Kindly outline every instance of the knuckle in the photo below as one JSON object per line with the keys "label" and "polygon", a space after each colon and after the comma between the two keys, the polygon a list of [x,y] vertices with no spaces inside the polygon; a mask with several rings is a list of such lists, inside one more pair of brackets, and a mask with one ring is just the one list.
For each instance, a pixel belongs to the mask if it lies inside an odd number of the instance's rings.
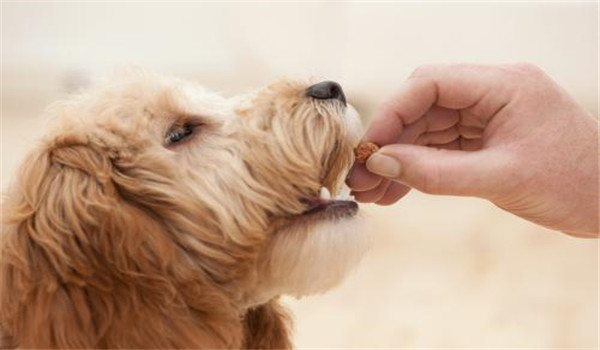
{"label": "knuckle", "polygon": [[526,61],[519,61],[514,63],[513,62],[512,66],[517,69],[525,71],[532,71],[539,70],[539,67],[536,65],[530,62]]}
{"label": "knuckle", "polygon": [[509,86],[513,88],[533,85],[537,85],[542,80],[546,79],[546,73],[541,68],[534,64],[529,62],[518,62],[499,66],[498,65],[499,77],[500,79]]}
{"label": "knuckle", "polygon": [[425,64],[419,66],[415,69],[413,71],[410,76],[410,77],[414,78],[415,77],[421,77],[426,75],[433,70],[437,66],[433,64]]}
{"label": "knuckle", "polygon": [[517,62],[512,65],[512,68],[516,70],[519,74],[524,74],[530,76],[540,77],[545,76],[545,72],[538,66],[530,62]]}

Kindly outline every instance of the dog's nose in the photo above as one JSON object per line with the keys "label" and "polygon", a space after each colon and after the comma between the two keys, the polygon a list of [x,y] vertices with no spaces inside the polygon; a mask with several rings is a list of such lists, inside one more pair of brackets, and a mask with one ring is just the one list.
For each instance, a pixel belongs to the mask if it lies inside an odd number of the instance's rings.
{"label": "dog's nose", "polygon": [[337,83],[332,81],[325,81],[320,83],[313,85],[307,88],[306,92],[307,96],[317,99],[321,99],[325,100],[330,99],[336,99],[340,101],[346,106],[346,99],[341,86]]}

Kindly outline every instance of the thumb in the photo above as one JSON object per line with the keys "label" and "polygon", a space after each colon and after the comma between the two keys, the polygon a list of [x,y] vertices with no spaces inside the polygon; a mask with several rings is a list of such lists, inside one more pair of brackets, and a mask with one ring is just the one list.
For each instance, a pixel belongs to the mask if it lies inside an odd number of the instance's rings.
{"label": "thumb", "polygon": [[426,193],[446,195],[459,195],[484,197],[494,188],[496,181],[502,177],[499,171],[502,167],[498,158],[486,150],[470,152],[466,151],[440,149],[422,146],[401,144],[384,146],[367,160],[366,167],[371,172],[404,184]]}

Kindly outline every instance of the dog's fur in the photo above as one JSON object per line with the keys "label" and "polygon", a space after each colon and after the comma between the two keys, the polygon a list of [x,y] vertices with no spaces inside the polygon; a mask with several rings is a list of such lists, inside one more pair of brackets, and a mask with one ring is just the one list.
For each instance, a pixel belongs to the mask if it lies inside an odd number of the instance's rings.
{"label": "dog's fur", "polygon": [[[0,327],[4,332],[4,346],[38,348],[291,348],[289,317],[277,298],[284,293],[300,297],[332,288],[357,263],[367,244],[355,216],[344,212],[306,214],[306,199],[317,196],[322,185],[336,193],[352,160],[352,149],[359,139],[360,121],[338,100],[316,100],[305,95],[306,84],[282,80],[249,97],[227,99],[186,82],[138,71],[51,106],[47,112],[54,126],[39,146],[26,158],[3,204],[3,222],[0,245]],[[181,142],[166,145],[165,136],[186,124],[194,133]]]}

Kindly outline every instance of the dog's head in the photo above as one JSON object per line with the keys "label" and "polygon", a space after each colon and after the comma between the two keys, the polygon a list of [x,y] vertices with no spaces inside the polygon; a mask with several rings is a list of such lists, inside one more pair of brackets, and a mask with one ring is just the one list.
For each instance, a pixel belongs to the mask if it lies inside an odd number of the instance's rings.
{"label": "dog's head", "polygon": [[[0,278],[0,320],[12,335],[22,334],[22,327],[39,327],[38,344],[57,344],[74,317],[85,331],[68,345],[143,344],[124,340],[128,337],[155,338],[154,346],[179,344],[165,336],[137,330],[134,336],[126,322],[168,322],[154,328],[177,326],[173,318],[204,318],[204,333],[220,333],[224,339],[231,336],[217,325],[234,321],[244,309],[266,302],[281,294],[304,295],[324,291],[335,285],[361,257],[367,241],[357,221],[357,204],[341,191],[345,173],[352,161],[352,150],[359,138],[360,121],[337,83],[325,82],[313,85],[283,80],[245,97],[227,99],[188,82],[135,73],[128,78],[98,88],[49,108],[56,125],[24,164],[5,203]],[[203,332],[191,329],[166,332],[191,339]],[[45,322],[54,322],[59,329],[43,331]],[[59,312],[50,312],[57,303],[66,308]],[[186,311],[174,316],[173,306]]]}
{"label": "dog's head", "polygon": [[281,81],[268,87],[236,111],[236,117],[230,126],[242,141],[238,159],[242,162],[243,180],[252,179],[252,186],[239,185],[230,190],[249,200],[244,208],[253,207],[267,221],[255,231],[263,242],[253,271],[256,283],[244,291],[247,303],[260,303],[279,294],[305,295],[324,291],[335,285],[357,262],[366,246],[365,236],[357,216],[358,206],[343,188],[344,177],[353,159],[352,150],[359,140],[361,125],[355,110],[347,103],[341,87],[335,82],[323,82],[313,85]]}

